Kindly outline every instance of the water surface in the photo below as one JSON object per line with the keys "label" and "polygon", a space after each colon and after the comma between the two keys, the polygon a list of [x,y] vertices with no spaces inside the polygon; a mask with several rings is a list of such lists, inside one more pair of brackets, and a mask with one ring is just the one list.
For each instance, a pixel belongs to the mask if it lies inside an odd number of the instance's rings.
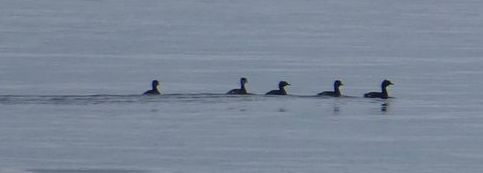
{"label": "water surface", "polygon": [[[483,148],[482,83],[483,27],[482,2],[470,0],[380,1],[356,0],[248,1],[184,1],[74,0],[70,1],[48,0],[41,1],[29,0],[14,1],[0,0],[0,150],[0,172],[56,173],[173,172],[327,172],[478,172],[483,169]],[[388,89],[394,99],[362,99],[363,93],[378,90],[382,79],[389,79],[396,84]],[[314,97],[316,93],[331,89],[335,79],[344,81],[343,93],[349,97],[338,98]],[[223,95],[229,90],[237,87],[241,76],[249,78],[248,90],[256,95],[242,96]],[[265,92],[276,88],[281,79],[293,84],[287,88],[291,96],[263,96]],[[149,88],[152,79],[161,80],[162,96],[147,97],[139,95]]]}

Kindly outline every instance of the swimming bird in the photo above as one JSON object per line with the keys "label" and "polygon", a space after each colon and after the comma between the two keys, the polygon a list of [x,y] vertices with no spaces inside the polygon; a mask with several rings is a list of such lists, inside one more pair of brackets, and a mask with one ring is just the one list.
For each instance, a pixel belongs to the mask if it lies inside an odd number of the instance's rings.
{"label": "swimming bird", "polygon": [[248,83],[247,79],[243,77],[240,79],[240,83],[241,87],[240,89],[233,89],[228,92],[227,93],[227,94],[240,95],[244,95],[248,94],[247,90],[246,89],[245,84]]}
{"label": "swimming bird", "polygon": [[364,97],[369,98],[380,98],[385,99],[389,98],[388,93],[386,87],[390,85],[394,85],[391,81],[387,80],[384,80],[381,84],[381,88],[382,92],[371,92],[364,94]]}
{"label": "swimming bird", "polygon": [[336,80],[333,85],[334,87],[334,91],[325,91],[318,94],[320,96],[325,96],[340,97],[341,95],[341,93],[339,87],[344,85],[342,83],[340,80]]}
{"label": "swimming bird", "polygon": [[266,95],[287,95],[287,93],[284,87],[290,85],[288,82],[284,81],[280,81],[279,84],[279,90],[273,90],[269,92],[266,93]]}
{"label": "swimming bird", "polygon": [[159,81],[155,80],[153,80],[152,83],[152,89],[145,92],[144,95],[159,95],[161,94],[159,90]]}

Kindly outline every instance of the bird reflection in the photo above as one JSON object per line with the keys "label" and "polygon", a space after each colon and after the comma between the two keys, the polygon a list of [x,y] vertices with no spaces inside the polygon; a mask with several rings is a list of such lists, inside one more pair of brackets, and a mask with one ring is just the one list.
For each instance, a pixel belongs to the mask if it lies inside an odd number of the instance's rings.
{"label": "bird reflection", "polygon": [[278,112],[287,112],[288,110],[284,108],[280,108],[279,107]]}
{"label": "bird reflection", "polygon": [[390,109],[390,103],[389,102],[385,102],[381,104],[380,111],[384,113],[388,112]]}
{"label": "bird reflection", "polygon": [[333,112],[335,113],[339,113],[340,111],[340,107],[336,105],[334,105],[333,108]]}
{"label": "bird reflection", "polygon": [[331,106],[333,114],[334,115],[339,115],[343,113],[344,111],[344,105],[348,104],[347,103],[346,101],[340,99],[336,99],[335,102],[332,103],[332,108]]}
{"label": "bird reflection", "polygon": [[339,115],[341,111],[340,106],[337,104],[333,104],[333,111],[334,115]]}

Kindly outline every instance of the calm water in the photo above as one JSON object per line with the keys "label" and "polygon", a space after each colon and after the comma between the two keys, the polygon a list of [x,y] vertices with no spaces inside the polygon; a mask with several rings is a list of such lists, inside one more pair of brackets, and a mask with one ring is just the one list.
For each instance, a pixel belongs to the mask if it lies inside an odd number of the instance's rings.
{"label": "calm water", "polygon": [[[379,1],[365,0],[288,1],[223,1],[213,0],[197,1],[59,0],[0,0],[0,132],[0,172],[56,173],[181,172],[402,172],[480,172],[483,168],[483,95],[481,91],[483,70],[483,2],[470,0]],[[390,79],[396,84],[388,89],[394,99],[383,100],[362,98],[362,93],[378,90],[382,79]],[[345,82],[341,92],[350,97],[336,98],[313,97],[316,93],[330,89],[335,78]],[[241,76],[249,78],[248,88],[255,96],[227,96],[222,93],[237,87]],[[279,80],[290,81],[288,91],[292,96],[263,96],[265,92],[275,89]],[[139,95],[149,88],[152,79],[161,80],[162,96],[146,97]]]}

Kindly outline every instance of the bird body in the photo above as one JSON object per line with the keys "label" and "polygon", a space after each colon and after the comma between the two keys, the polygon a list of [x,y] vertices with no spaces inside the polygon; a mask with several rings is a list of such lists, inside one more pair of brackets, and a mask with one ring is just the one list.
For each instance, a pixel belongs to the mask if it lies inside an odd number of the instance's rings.
{"label": "bird body", "polygon": [[284,81],[280,81],[279,84],[279,89],[277,90],[273,90],[266,93],[266,95],[287,95],[287,92],[284,87],[290,85],[288,82]]}
{"label": "bird body", "polygon": [[227,92],[227,94],[238,95],[244,95],[248,94],[247,90],[246,89],[245,84],[248,83],[247,79],[245,78],[241,78],[240,81],[240,85],[241,85],[240,89],[233,89]]}
{"label": "bird body", "polygon": [[387,80],[384,80],[381,84],[381,92],[371,92],[364,94],[364,97],[369,98],[380,98],[385,99],[390,98],[387,91],[386,87],[390,85],[394,85],[391,81]]}
{"label": "bird body", "polygon": [[340,97],[341,95],[341,93],[339,87],[344,85],[342,83],[340,80],[336,80],[334,83],[334,91],[325,91],[318,94],[319,96],[323,96]]}
{"label": "bird body", "polygon": [[153,80],[152,83],[152,89],[147,91],[142,94],[144,95],[159,95],[162,93],[159,90],[159,81],[155,80]]}

